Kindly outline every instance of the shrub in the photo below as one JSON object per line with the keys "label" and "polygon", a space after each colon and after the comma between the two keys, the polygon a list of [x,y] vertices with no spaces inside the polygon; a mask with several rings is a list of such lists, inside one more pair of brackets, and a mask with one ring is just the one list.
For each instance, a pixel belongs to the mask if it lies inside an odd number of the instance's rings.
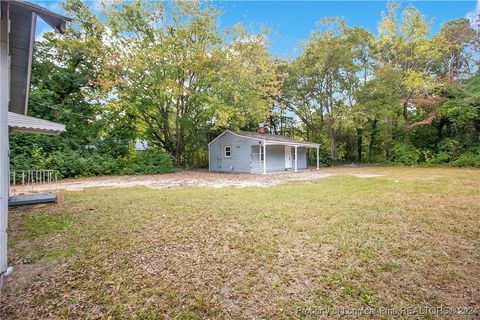
{"label": "shrub", "polygon": [[171,155],[167,153],[160,152],[146,151],[136,153],[136,156],[129,160],[132,162],[129,162],[121,172],[123,174],[156,174],[170,172],[173,170],[172,163],[173,163]]}
{"label": "shrub", "polygon": [[480,152],[470,152],[462,155],[457,159],[455,161],[451,162],[451,165],[455,167],[473,167],[480,168]]}
{"label": "shrub", "polygon": [[428,150],[422,150],[419,152],[420,158],[420,162],[433,163],[435,156],[432,151]]}
{"label": "shrub", "polygon": [[444,154],[448,155],[448,159],[449,161],[456,158],[459,150],[460,142],[454,139],[447,138],[443,140],[440,142],[439,147],[440,152],[444,153]]}
{"label": "shrub", "polygon": [[171,172],[173,168],[172,165],[172,158],[169,154],[160,152],[134,152],[127,158],[116,158],[95,152],[84,152],[69,150],[55,151],[48,156],[40,157],[36,157],[34,161],[30,158],[21,155],[17,155],[12,159],[11,164],[12,170],[45,169],[49,169],[58,170],[61,177],[84,177],[102,175],[141,174],[153,174]]}
{"label": "shrub", "polygon": [[421,152],[414,147],[413,145],[401,143],[394,144],[393,151],[392,161],[398,164],[415,165],[419,163]]}
{"label": "shrub", "polygon": [[451,158],[449,154],[443,151],[438,152],[440,153],[435,154],[431,161],[429,162],[432,164],[444,164],[449,162]]}

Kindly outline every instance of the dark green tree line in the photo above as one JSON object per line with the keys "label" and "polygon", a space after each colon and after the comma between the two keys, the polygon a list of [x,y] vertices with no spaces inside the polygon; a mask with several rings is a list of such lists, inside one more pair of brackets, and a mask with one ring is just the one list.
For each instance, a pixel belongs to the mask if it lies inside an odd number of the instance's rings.
{"label": "dark green tree line", "polygon": [[[379,19],[377,37],[364,28],[348,25],[348,21],[334,17],[321,19],[295,60],[283,60],[268,54],[268,32],[251,32],[240,25],[220,29],[221,13],[212,4],[197,2],[154,2],[138,0],[127,2],[105,2],[102,14],[95,14],[81,0],[68,0],[63,4],[66,14],[74,18],[63,37],[47,32],[35,46],[29,114],[66,124],[67,132],[58,137],[46,137],[18,134],[11,135],[11,165],[18,169],[41,168],[62,169],[65,176],[169,171],[172,166],[205,166],[208,158],[207,144],[224,129],[252,130],[263,123],[271,132],[322,143],[322,162],[327,164],[345,161],[376,162],[392,162],[402,164],[448,164],[460,166],[480,166],[480,127],[479,86],[480,36],[478,23],[464,19],[450,21],[436,34],[431,33],[431,21],[410,4],[401,11],[397,3],[391,3]],[[134,151],[135,140],[147,140],[150,150],[140,154]]]}

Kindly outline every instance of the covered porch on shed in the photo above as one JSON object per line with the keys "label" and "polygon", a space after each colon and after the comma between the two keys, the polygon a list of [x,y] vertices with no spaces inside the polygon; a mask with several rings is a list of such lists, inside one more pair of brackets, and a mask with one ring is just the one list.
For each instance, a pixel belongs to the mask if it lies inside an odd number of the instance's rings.
{"label": "covered porch on shed", "polygon": [[251,152],[251,173],[257,173],[266,174],[269,172],[292,171],[297,172],[297,171],[307,169],[308,149],[316,149],[316,168],[319,169],[319,144],[307,142],[303,143],[297,143],[278,141],[264,140],[258,145],[253,145]]}

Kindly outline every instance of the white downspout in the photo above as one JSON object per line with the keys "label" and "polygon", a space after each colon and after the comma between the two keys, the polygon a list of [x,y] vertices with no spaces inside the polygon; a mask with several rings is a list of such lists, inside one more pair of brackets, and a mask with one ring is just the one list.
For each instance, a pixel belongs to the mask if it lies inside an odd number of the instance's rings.
{"label": "white downspout", "polygon": [[317,147],[317,159],[316,157],[317,163],[317,170],[319,170],[319,147]]}

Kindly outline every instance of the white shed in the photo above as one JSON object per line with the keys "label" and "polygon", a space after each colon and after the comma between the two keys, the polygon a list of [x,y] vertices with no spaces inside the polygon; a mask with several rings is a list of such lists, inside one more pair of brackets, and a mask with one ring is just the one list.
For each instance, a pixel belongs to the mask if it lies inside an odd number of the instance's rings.
{"label": "white shed", "polygon": [[209,171],[234,172],[259,173],[265,174],[269,172],[288,171],[297,171],[307,168],[307,148],[315,148],[317,152],[317,170],[319,167],[319,144],[317,143],[296,140],[286,136],[280,135],[241,131],[236,132],[227,130],[221,134],[209,143]]}

